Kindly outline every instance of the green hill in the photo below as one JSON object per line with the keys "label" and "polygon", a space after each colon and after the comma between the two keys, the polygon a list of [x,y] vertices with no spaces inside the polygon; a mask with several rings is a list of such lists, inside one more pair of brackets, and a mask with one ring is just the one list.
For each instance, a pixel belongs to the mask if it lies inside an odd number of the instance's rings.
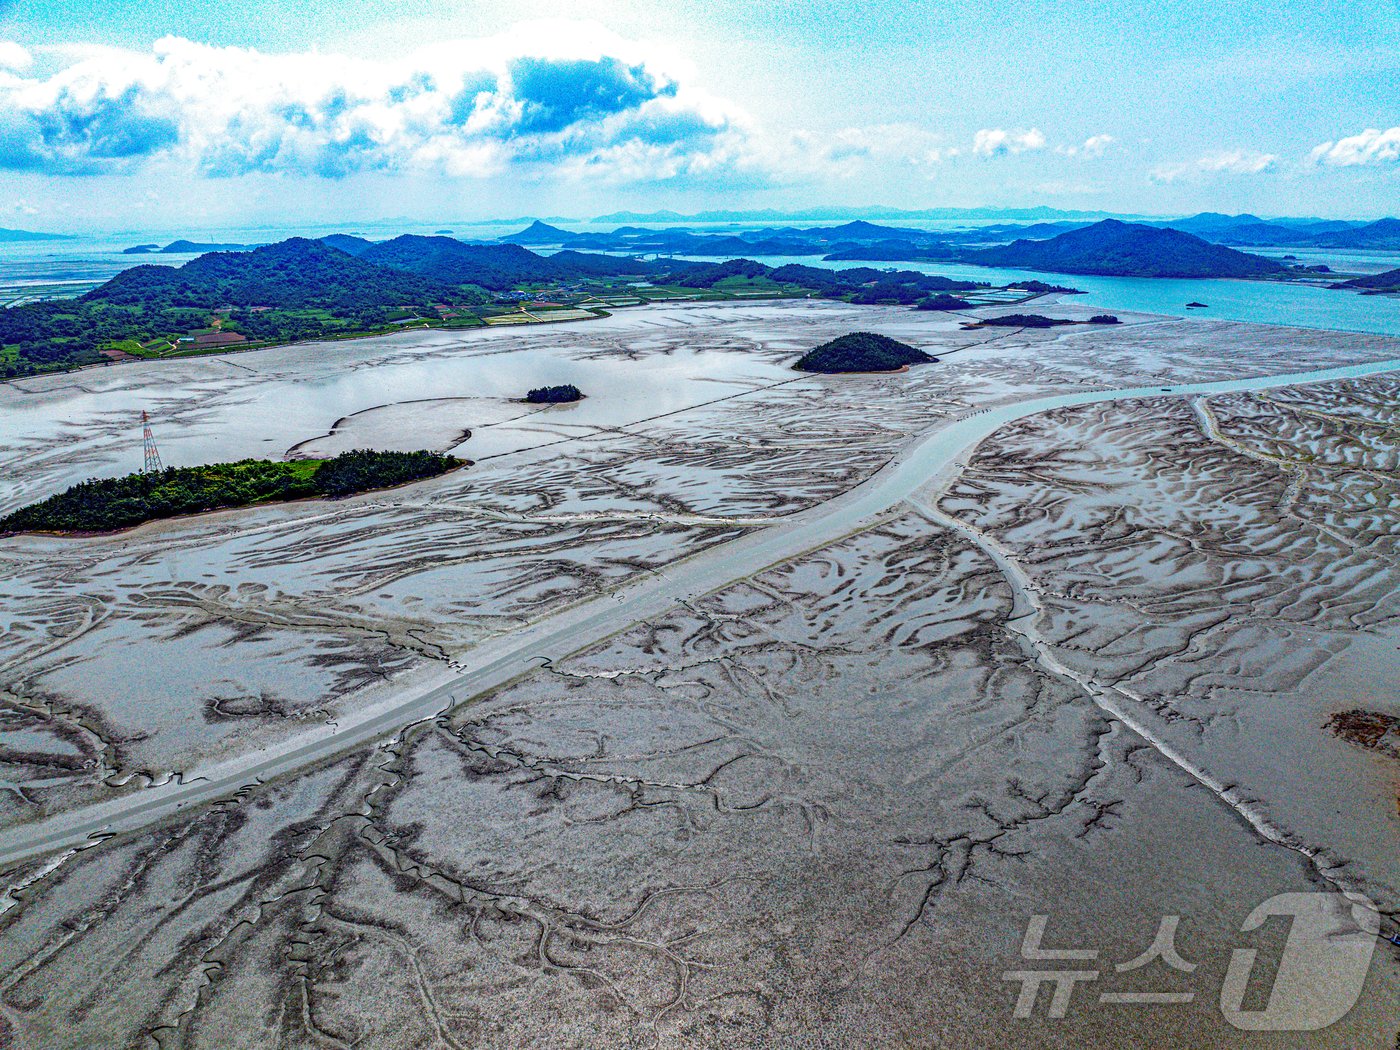
{"label": "green hill", "polygon": [[379,452],[356,450],[331,459],[284,462],[252,460],[179,468],[83,482],[64,492],[0,518],[0,534],[30,531],[61,532],[99,532],[131,527],[148,521],[211,510],[312,497],[340,497],[440,475],[461,465],[462,460],[432,452]]}
{"label": "green hill", "polygon": [[357,236],[344,234],[330,234],[319,239],[321,243],[350,255],[359,257],[375,243]]}
{"label": "green hill", "polygon": [[828,374],[895,371],[912,364],[934,362],[935,358],[916,348],[880,334],[868,332],[853,332],[824,343],[805,354],[794,366],[797,370]]}
{"label": "green hill", "polygon": [[632,259],[565,251],[553,256],[538,255],[517,244],[486,245],[465,243],[451,238],[405,235],[371,246],[360,257],[367,262],[407,272],[450,285],[473,285],[495,291],[509,290],[519,285],[587,276],[625,275],[650,273],[652,267]]}
{"label": "green hill", "polygon": [[734,259],[719,263],[691,264],[673,272],[669,279],[677,285],[698,288],[712,288],[729,280],[765,281],[775,285],[788,285],[813,291],[822,296],[846,298],[857,304],[915,304],[934,293],[973,290],[985,285],[911,271],[893,271],[864,267],[830,269],[793,263],[774,268],[750,259]]}
{"label": "green hill", "polygon": [[295,238],[247,252],[208,253],[177,268],[149,265],[128,269],[81,298],[85,302],[153,308],[182,307],[212,309],[221,305],[246,306],[265,305],[297,309],[320,307],[348,309],[422,302],[441,297],[447,289],[436,282],[377,266],[313,240]]}
{"label": "green hill", "polygon": [[428,310],[428,305],[458,294],[448,286],[414,275],[369,264],[317,241],[294,239],[246,252],[206,254],[178,268],[145,264],[125,271],[79,299],[39,302],[0,310],[0,376],[13,376],[102,362],[104,346],[142,355],[147,344],[169,348],[181,334],[208,328],[213,311],[231,307],[221,322],[224,331],[237,333],[249,342],[290,341],[385,328],[408,306]]}
{"label": "green hill", "polygon": [[1338,287],[1372,291],[1400,291],[1400,267],[1384,272],[1353,279],[1340,283]]}
{"label": "green hill", "polygon": [[1186,232],[1106,219],[1082,230],[1074,230],[1043,241],[1019,240],[1004,246],[964,253],[962,259],[982,265],[1023,268],[1090,275],[1178,278],[1262,277],[1283,273],[1286,268],[1277,262],[1211,243]]}

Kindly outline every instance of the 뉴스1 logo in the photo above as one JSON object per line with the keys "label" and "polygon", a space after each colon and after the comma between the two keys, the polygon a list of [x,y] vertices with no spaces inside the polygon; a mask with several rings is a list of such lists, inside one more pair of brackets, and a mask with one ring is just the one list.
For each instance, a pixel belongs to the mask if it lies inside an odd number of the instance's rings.
{"label": "\ub274\uc2a41 logo", "polygon": [[[1220,1011],[1231,1026],[1246,1031],[1317,1031],[1337,1022],[1356,1004],[1364,985],[1379,934],[1379,918],[1373,903],[1359,896],[1336,893],[1285,893],[1274,896],[1254,909],[1241,926],[1242,935],[1257,930],[1273,916],[1291,917],[1292,923],[1276,965],[1266,965],[1257,948],[1244,945],[1232,949],[1219,1000]],[[1012,1013],[1019,1019],[1034,1017],[1038,1003],[1045,1002],[1043,1016],[1052,1019],[1066,1018],[1079,987],[1096,983],[1105,972],[1098,966],[1098,948],[1044,948],[1049,915],[1031,916],[1021,948],[1021,959],[1041,966],[1005,971],[1002,979],[1021,984]],[[1180,915],[1164,915],[1152,943],[1137,956],[1113,966],[1114,974],[1128,974],[1156,963],[1187,976],[1176,981],[1178,987],[1168,991],[1101,991],[1096,1002],[1114,1007],[1187,1004],[1197,998],[1189,979],[1200,963],[1183,958],[1175,944]],[[1269,980],[1267,1001],[1261,1009],[1243,1008],[1250,985]]]}

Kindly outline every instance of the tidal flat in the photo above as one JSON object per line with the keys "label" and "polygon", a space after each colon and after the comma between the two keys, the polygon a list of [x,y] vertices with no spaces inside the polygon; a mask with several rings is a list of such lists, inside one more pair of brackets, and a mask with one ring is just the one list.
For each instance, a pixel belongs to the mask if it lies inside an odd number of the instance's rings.
{"label": "tidal flat", "polygon": [[[0,915],[0,1012],[22,1046],[866,1046],[1298,1045],[1296,1033],[1239,1032],[1220,1013],[1221,986],[1245,916],[1273,894],[1342,887],[1376,901],[1390,935],[1400,897],[1400,764],[1326,728],[1339,711],[1395,716],[1400,527],[1395,373],[1252,391],[1152,396],[1059,408],[1009,422],[877,514],[853,514],[813,544],[778,542],[870,486],[956,420],[1025,400],[1101,389],[1167,387],[1400,359],[1400,339],[1123,313],[1121,327],[964,331],[957,316],[801,301],[641,308],[582,325],[392,337],[79,372],[0,384],[0,510],[140,459],[139,411],[151,411],[168,462],[329,453],[366,444],[438,448],[474,460],[472,469],[385,493],[204,515],[97,538],[11,537],[0,555],[0,842],[95,805],[138,799],[454,680],[521,630],[617,599],[623,611],[574,645],[542,646],[529,670],[366,743],[79,850],[22,857],[8,867]],[[1047,942],[1099,951],[1098,971],[1063,1019],[1013,1017],[1027,921],[1049,915]],[[821,377],[790,370],[802,351],[855,328],[897,337],[942,359],[895,376]],[[1381,943],[1357,1006],[1307,1045],[1387,1045],[1399,1029],[1400,953]],[[1148,946],[1165,915],[1181,916],[1176,947],[1198,970],[1115,971]],[[587,400],[545,409],[516,403],[532,385],[574,382]],[[1097,998],[1138,985],[1192,1001],[1130,1008]],[[633,618],[621,599],[644,586],[667,598]]]}

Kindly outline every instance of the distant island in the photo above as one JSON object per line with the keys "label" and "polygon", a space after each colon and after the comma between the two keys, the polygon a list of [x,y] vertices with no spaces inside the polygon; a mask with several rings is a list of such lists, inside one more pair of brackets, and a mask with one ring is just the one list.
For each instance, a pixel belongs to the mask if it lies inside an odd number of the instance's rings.
{"label": "distant island", "polygon": [[1108,219],[1085,228],[1073,230],[1042,241],[1019,240],[1005,246],[964,253],[962,260],[988,266],[1013,267],[1092,275],[1167,278],[1252,278],[1282,275],[1287,269],[1279,262],[1210,243],[1189,233]]}
{"label": "distant island", "polygon": [[916,272],[858,267],[836,269],[790,264],[774,268],[747,258],[717,263],[590,254],[570,249],[543,256],[516,244],[470,244],[444,237],[403,236],[380,242],[340,233],[321,240],[295,238],[246,251],[207,253],[181,266],[137,265],[78,298],[45,300],[0,310],[0,379],[131,358],[157,358],[255,348],[282,343],[395,331],[407,326],[458,327],[590,318],[599,310],[656,301],[799,297],[829,298],[857,304],[912,305],[940,292],[976,292],[989,286]]}
{"label": "distant island", "polygon": [[[706,255],[789,255],[822,254],[843,260],[940,261],[960,251],[1018,240],[1044,240],[1110,219],[1187,233],[1211,243],[1226,245],[1400,250],[1400,220],[1263,219],[1255,215],[1229,215],[1208,212],[1175,219],[1149,219],[1098,212],[1067,212],[1043,207],[1026,209],[934,209],[922,211],[813,209],[805,213],[718,211],[686,216],[671,212],[643,214],[623,212],[595,219],[595,223],[625,223],[610,233],[574,233],[536,221],[523,232],[503,239],[517,243],[564,244],[592,250],[656,251]],[[678,224],[688,222],[706,223],[719,221],[761,223],[750,230],[707,234]],[[940,229],[937,236],[921,228],[883,225],[871,219],[903,221],[964,220],[966,226]],[[796,221],[836,221],[854,214],[860,219],[837,226],[801,227]]]}
{"label": "distant island", "polygon": [[825,374],[888,372],[900,371],[913,364],[933,362],[937,359],[914,347],[883,335],[869,332],[853,332],[824,343],[803,355],[794,366],[797,370]]}
{"label": "distant island", "polygon": [[[249,349],[300,341],[386,333],[409,327],[447,328],[583,320],[608,310],[654,302],[821,297],[859,305],[897,305],[944,311],[990,304],[982,295],[992,284],[891,267],[830,267],[791,262],[773,266],[738,253],[749,249],[826,255],[897,254],[950,256],[962,261],[1042,270],[1138,276],[1250,276],[1285,280],[1302,272],[1171,229],[1115,221],[1038,223],[1034,229],[1045,237],[991,248],[944,244],[925,232],[859,220],[829,227],[774,227],[716,235],[622,227],[609,234],[573,234],[538,220],[497,243],[469,243],[445,236],[404,235],[380,242],[341,232],[315,240],[298,237],[259,247],[186,241],[136,247],[162,254],[216,248],[179,267],[137,265],[78,298],[33,300],[0,310],[0,379],[136,358],[161,358]],[[1022,302],[1041,293],[1078,294],[1078,290],[1037,280],[1020,280],[999,290],[1023,290]],[[566,241],[567,247],[550,254],[536,253],[517,241]],[[721,260],[676,257],[721,252]],[[957,235],[991,237],[984,229]]]}
{"label": "distant island", "polygon": [[525,401],[533,404],[559,404],[575,402],[581,400],[583,396],[579,388],[571,384],[558,385],[531,389],[526,396]]}
{"label": "distant island", "polygon": [[1011,327],[1041,329],[1075,324],[1074,320],[1052,318],[1037,314],[1012,313],[988,318],[977,322],[977,327]]}
{"label": "distant island", "polygon": [[[864,220],[817,227],[773,226],[719,233],[676,227],[661,229],[625,225],[607,233],[574,233],[536,220],[517,233],[501,238],[503,245],[556,244],[575,250],[737,259],[813,255],[827,262],[944,262],[1110,276],[1278,278],[1295,271],[1281,263],[1230,248],[1181,227],[1212,231],[1234,227],[1226,216],[1217,220],[1201,217],[1176,224],[1125,222],[1114,218],[1093,222],[1063,220],[1026,225],[1000,224],[938,231],[885,225]],[[1383,235],[1392,219],[1364,227],[1368,237]],[[1328,236],[1353,236],[1354,231],[1344,223],[1342,232]]]}
{"label": "distant island", "polygon": [[150,521],[206,511],[314,497],[336,498],[440,475],[463,465],[463,460],[429,451],[383,452],[356,450],[329,459],[280,462],[253,459],[133,474],[121,478],[88,480],[64,492],[0,518],[0,535],[24,532],[90,533],[119,530]]}
{"label": "distant island", "polygon": [[564,245],[580,236],[536,219],[526,228],[518,233],[501,238],[501,242],[523,245],[539,244],[550,245]]}
{"label": "distant island", "polygon": [[57,234],[4,228],[0,228],[0,243],[12,243],[38,241],[68,240],[73,239],[71,235]]}
{"label": "distant island", "polygon": [[1400,219],[1384,218],[1370,222],[1357,222],[1342,220],[1265,220],[1253,215],[1228,216],[1211,213],[1204,213],[1187,219],[1168,221],[1164,225],[1194,233],[1213,242],[1233,245],[1364,250],[1400,250]]}
{"label": "distant island", "polygon": [[223,243],[197,242],[186,240],[176,240],[162,247],[154,244],[137,245],[123,250],[123,254],[200,254],[213,252],[246,251],[257,246],[239,243]]}
{"label": "distant island", "polygon": [[1038,314],[1011,313],[992,317],[978,321],[972,327],[1010,327],[1040,329],[1080,324],[1103,325],[1116,325],[1122,323],[1117,316],[1110,314],[1097,314],[1090,317],[1088,321],[1077,321],[1070,319],[1052,318]]}

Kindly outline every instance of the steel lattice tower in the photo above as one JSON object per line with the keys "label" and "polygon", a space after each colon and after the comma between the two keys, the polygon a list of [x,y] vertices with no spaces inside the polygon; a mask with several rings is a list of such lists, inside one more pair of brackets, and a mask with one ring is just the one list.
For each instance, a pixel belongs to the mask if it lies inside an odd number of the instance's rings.
{"label": "steel lattice tower", "polygon": [[163,463],[150,426],[147,413],[143,410],[141,416],[143,431],[143,449],[144,459],[143,472],[148,474],[163,471]]}

